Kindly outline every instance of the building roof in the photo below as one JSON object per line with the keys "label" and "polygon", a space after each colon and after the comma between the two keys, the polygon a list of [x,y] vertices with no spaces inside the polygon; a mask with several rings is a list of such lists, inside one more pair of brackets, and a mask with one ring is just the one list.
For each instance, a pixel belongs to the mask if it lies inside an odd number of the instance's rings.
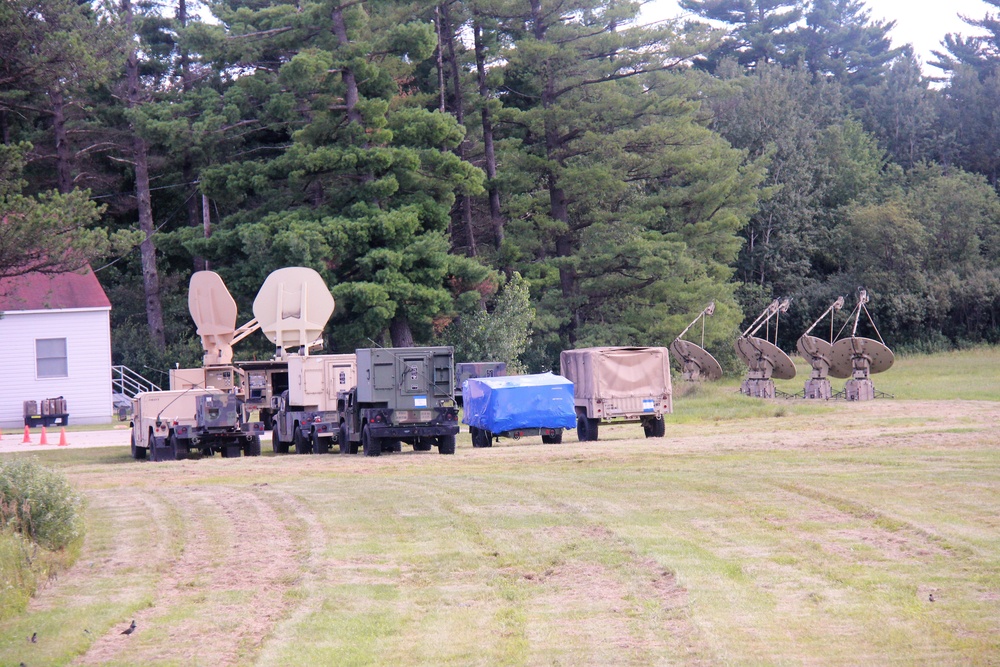
{"label": "building roof", "polygon": [[110,308],[111,304],[92,270],[88,265],[83,273],[72,272],[53,274],[30,273],[20,276],[0,279],[0,312],[13,311],[55,310],[89,308]]}

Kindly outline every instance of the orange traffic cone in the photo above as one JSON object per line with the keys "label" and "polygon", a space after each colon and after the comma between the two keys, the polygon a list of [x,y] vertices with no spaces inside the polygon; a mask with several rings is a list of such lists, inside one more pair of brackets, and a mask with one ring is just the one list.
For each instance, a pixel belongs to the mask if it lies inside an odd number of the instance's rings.
{"label": "orange traffic cone", "polygon": [[42,445],[46,445],[48,444],[46,434],[46,429],[44,425],[41,428],[41,436],[39,444]]}
{"label": "orange traffic cone", "polygon": [[60,434],[60,438],[58,446],[68,446],[66,435],[65,428],[61,428]]}
{"label": "orange traffic cone", "polygon": [[25,425],[24,430],[24,435],[23,439],[22,444],[31,444],[30,433],[29,426]]}

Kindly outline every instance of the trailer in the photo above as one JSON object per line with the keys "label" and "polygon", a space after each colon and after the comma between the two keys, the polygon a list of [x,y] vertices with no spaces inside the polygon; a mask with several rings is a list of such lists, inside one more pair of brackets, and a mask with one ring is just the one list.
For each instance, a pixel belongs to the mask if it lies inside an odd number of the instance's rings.
{"label": "trailer", "polygon": [[662,437],[665,433],[664,415],[672,413],[672,390],[669,361],[669,350],[665,347],[597,347],[563,351],[560,355],[561,374],[573,381],[577,419],[577,432],[579,441],[597,441],[600,423],[623,422],[641,422],[646,437]]}
{"label": "trailer", "polygon": [[489,378],[474,378],[466,380],[462,390],[465,400],[463,422],[469,425],[473,448],[490,447],[498,437],[518,438],[539,434],[544,444],[561,443],[564,429],[575,427],[576,419],[573,383],[564,377],[550,373],[543,374]]}

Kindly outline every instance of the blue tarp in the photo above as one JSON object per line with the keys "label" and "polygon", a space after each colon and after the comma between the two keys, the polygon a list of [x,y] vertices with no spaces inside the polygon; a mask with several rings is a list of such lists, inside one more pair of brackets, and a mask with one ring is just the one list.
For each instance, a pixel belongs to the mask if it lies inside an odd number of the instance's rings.
{"label": "blue tarp", "polygon": [[470,378],[463,383],[464,407],[463,423],[497,434],[521,428],[575,428],[577,422],[575,413],[573,383],[564,377],[550,373],[543,374],[487,378]]}

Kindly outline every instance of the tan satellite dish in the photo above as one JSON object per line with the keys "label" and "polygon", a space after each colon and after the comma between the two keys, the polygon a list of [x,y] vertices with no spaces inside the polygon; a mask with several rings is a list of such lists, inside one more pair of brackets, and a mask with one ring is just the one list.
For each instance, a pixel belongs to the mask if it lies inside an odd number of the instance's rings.
{"label": "tan satellite dish", "polygon": [[763,373],[765,378],[769,377],[783,380],[792,379],[796,376],[795,366],[789,357],[782,350],[772,343],[764,339],[751,336],[747,336],[736,339],[735,348],[738,355],[748,366],[750,370]]}
{"label": "tan satellite dish", "polygon": [[283,350],[295,347],[302,347],[306,349],[321,337],[328,321],[334,312],[335,302],[324,280],[315,270],[304,267],[288,267],[272,272],[261,287],[253,305],[253,311],[260,329],[270,341]]}
{"label": "tan satellite dish", "polygon": [[[863,337],[850,337],[837,340],[832,347],[832,360],[830,374],[835,377],[846,378],[851,376],[856,365],[860,371],[863,365],[867,364],[868,373],[873,374],[884,372],[894,364],[894,355],[890,349],[880,341]],[[839,372],[836,376],[833,371],[834,367]]]}
{"label": "tan satellite dish", "polygon": [[[704,348],[705,328],[705,318],[714,314],[715,303],[711,302],[677,337],[669,347],[673,355],[681,364],[683,377],[687,380],[700,380],[715,381],[722,377],[721,364]],[[702,332],[701,345],[681,339],[700,319],[702,323]]]}
{"label": "tan satellite dish", "polygon": [[703,379],[709,381],[714,381],[722,378],[722,368],[718,361],[702,347],[694,343],[677,338],[671,343],[670,349],[673,354],[681,363],[685,374],[690,376],[694,379]]}
{"label": "tan satellite dish", "polygon": [[848,377],[850,374],[849,370],[847,376],[837,374],[837,370],[832,366],[833,345],[827,341],[817,337],[806,334],[800,337],[797,342],[797,350],[800,356],[804,359],[815,369],[826,369],[828,375],[839,378]]}
{"label": "tan satellite dish", "polygon": [[189,310],[197,328],[197,332],[202,341],[205,365],[226,365],[232,362],[233,354],[232,345],[236,330],[237,306],[222,279],[217,273],[210,271],[199,271],[192,275],[189,285]]}

